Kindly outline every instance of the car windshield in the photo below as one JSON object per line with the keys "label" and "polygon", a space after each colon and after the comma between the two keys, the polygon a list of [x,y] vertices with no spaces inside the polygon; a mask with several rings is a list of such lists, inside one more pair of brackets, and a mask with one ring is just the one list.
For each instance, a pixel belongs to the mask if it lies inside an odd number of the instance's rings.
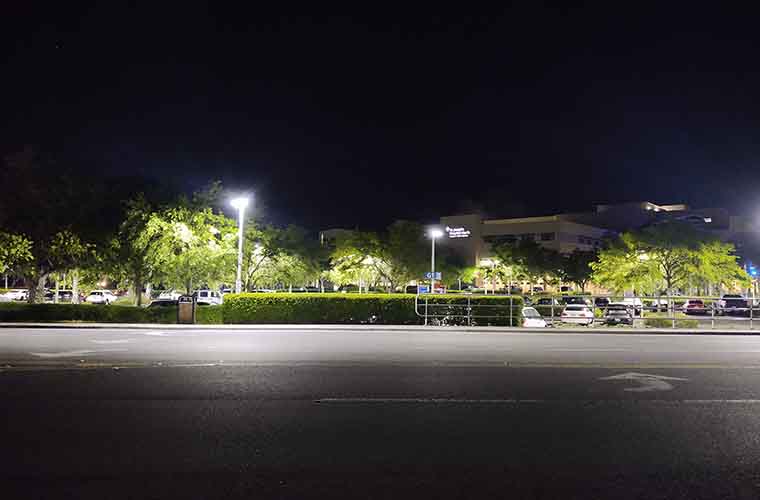
{"label": "car windshield", "polygon": [[533,308],[529,307],[525,307],[527,308],[523,308],[523,316],[527,318],[541,318],[541,316],[538,312],[538,311]]}

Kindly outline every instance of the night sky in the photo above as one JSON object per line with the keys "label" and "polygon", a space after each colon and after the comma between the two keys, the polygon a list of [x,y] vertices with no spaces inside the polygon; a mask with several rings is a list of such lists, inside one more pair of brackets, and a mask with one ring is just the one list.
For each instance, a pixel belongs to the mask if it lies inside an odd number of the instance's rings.
{"label": "night sky", "polygon": [[693,3],[647,9],[609,2],[605,8],[549,9],[529,1],[509,9],[468,15],[460,11],[393,9],[383,2],[354,13],[305,12],[298,14],[261,10],[259,1],[235,11],[218,2],[205,6],[189,3],[160,7],[153,1],[137,9],[105,2],[86,8],[14,2],[3,7],[0,109],[0,146],[5,154],[29,143],[50,152],[79,169],[107,174],[139,173],[192,190],[217,177],[228,187],[255,191],[259,207],[272,222],[301,224],[315,230],[331,227],[380,228],[400,217],[430,222],[439,216],[482,208],[494,216],[536,215],[589,208],[595,203],[638,200],[760,211],[760,98],[760,32],[756,12],[737,10],[698,10]]}

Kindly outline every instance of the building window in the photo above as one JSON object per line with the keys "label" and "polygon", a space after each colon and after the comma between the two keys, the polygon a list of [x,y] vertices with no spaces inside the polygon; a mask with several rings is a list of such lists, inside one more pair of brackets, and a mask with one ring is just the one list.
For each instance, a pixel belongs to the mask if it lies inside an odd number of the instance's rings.
{"label": "building window", "polygon": [[545,232],[540,234],[540,237],[541,241],[553,241],[555,238],[555,233],[551,232]]}

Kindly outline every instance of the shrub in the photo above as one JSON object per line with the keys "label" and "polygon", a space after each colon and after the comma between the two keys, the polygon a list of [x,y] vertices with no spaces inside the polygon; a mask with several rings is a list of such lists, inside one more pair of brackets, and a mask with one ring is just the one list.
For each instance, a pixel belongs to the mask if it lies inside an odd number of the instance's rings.
{"label": "shrub", "polygon": [[[309,323],[328,324],[422,324],[423,320],[414,310],[415,296],[406,294],[372,294],[306,293],[290,294],[286,293],[268,294],[228,294],[221,308],[223,323],[250,323],[273,324],[281,323],[304,324]],[[454,317],[466,314],[467,305],[472,306],[473,324],[509,324],[509,308],[503,308],[510,303],[510,297],[475,297],[436,295],[422,296],[429,300],[431,312],[444,317],[439,320],[442,324],[467,324],[467,319]],[[512,324],[518,325],[522,301],[520,297],[512,297]],[[486,318],[482,316],[500,316],[496,318]]]}
{"label": "shrub", "polygon": [[[673,328],[673,323],[672,319],[662,318],[647,318],[644,320],[646,326],[654,328]],[[694,319],[676,319],[675,328],[692,329],[698,328],[698,320]]]}
{"label": "shrub", "polygon": [[109,306],[82,304],[11,304],[2,303],[0,307],[0,321],[71,321],[117,323],[171,323],[176,322],[176,309],[170,308],[160,308],[152,309],[129,306]]}

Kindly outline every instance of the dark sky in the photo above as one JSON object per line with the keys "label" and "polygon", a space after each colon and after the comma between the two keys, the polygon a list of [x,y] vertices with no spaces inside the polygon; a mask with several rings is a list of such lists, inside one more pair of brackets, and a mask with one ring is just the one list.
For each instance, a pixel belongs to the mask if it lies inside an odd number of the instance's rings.
{"label": "dark sky", "polygon": [[396,218],[427,219],[480,207],[495,216],[538,214],[589,208],[595,203],[645,199],[659,203],[687,202],[697,206],[728,206],[738,211],[760,210],[757,193],[760,182],[760,32],[755,11],[696,9],[694,3],[656,3],[652,9],[610,2],[604,7],[559,10],[531,2],[477,15],[435,9],[393,10],[383,2],[351,14],[273,12],[252,1],[237,11],[218,2],[208,5],[185,3],[161,7],[150,1],[135,9],[107,1],[79,9],[64,1],[57,7],[14,2],[2,15],[0,144],[5,152],[33,143],[82,168],[105,173],[139,172],[192,189],[219,177],[227,187],[253,190],[271,219],[317,229],[338,226],[382,227]]}

